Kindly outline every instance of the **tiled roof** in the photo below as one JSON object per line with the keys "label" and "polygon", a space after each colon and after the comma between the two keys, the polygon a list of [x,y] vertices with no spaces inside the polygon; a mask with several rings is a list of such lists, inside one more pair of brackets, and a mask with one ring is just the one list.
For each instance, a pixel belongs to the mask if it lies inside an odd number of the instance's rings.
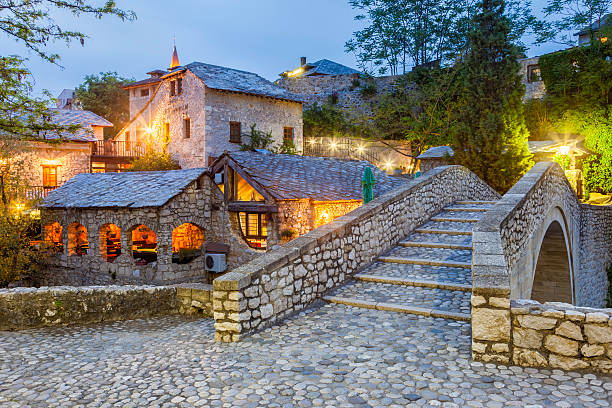
{"label": "tiled roof", "polygon": [[269,97],[284,100],[300,102],[302,101],[299,96],[295,95],[265,79],[256,74],[224,67],[197,62],[193,62],[183,67],[189,70],[200,79],[201,79],[208,88],[227,91],[237,92],[254,95]]}
{"label": "tiled roof", "polygon": [[192,182],[205,173],[208,169],[200,168],[190,169],[165,171],[80,174],[72,178],[62,186],[48,194],[42,203],[42,207],[49,208],[133,208],[160,207],[180,193]]}
{"label": "tiled roof", "polygon": [[[50,122],[57,125],[67,126],[74,125],[79,125],[83,126],[74,133],[66,132],[60,135],[62,138],[73,141],[92,142],[98,141],[92,130],[91,126],[112,127],[112,123],[92,112],[84,110],[62,109],[50,109]],[[61,137],[57,134],[53,132],[49,132],[42,137],[48,139],[57,139]]]}
{"label": "tiled roof", "polygon": [[222,160],[224,156],[228,156],[257,183],[276,199],[299,199],[308,198],[318,201],[341,200],[361,200],[363,195],[361,180],[366,167],[372,168],[376,181],[374,191],[376,197],[404,184],[408,180],[388,175],[366,161],[342,160],[338,159],[295,155],[288,155],[253,152],[232,152],[227,153],[217,160]]}
{"label": "tiled roof", "polygon": [[[127,89],[135,87],[142,86],[150,84],[158,83],[162,81],[162,79],[158,77],[150,78],[130,83],[123,86],[123,89]],[[157,71],[161,71],[160,75],[166,71],[156,70]]]}
{"label": "tiled roof", "polygon": [[306,64],[309,66],[313,66],[314,68],[308,70],[299,76],[322,75],[342,75],[357,74],[361,74],[361,72],[350,67],[325,59],[323,59],[316,62]]}
{"label": "tiled roof", "polygon": [[429,149],[417,156],[417,159],[432,159],[443,158],[447,155],[453,157],[454,153],[451,147],[445,146],[436,146]]}
{"label": "tiled roof", "polygon": [[585,27],[579,32],[574,35],[576,35],[580,36],[589,33],[589,30],[598,31],[601,27],[605,27],[611,25],[612,25],[612,13],[610,13],[605,15],[600,19],[595,20],[589,27]]}

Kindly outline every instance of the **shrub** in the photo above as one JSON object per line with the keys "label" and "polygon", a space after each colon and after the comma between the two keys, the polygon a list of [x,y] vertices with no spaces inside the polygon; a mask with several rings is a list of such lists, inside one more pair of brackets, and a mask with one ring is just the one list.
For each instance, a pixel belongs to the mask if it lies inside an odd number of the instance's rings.
{"label": "shrub", "polygon": [[360,93],[362,97],[366,98],[370,98],[377,94],[377,88],[375,83],[373,82],[369,82],[361,88]]}
{"label": "shrub", "polygon": [[[264,132],[256,129],[256,124],[252,124],[249,133],[243,133],[243,134],[249,142],[241,144],[241,151],[252,151],[256,149],[268,149],[272,144],[273,140],[271,131],[269,132]],[[245,138],[242,139],[245,140]]]}
{"label": "shrub", "polygon": [[181,168],[178,162],[173,159],[170,154],[162,152],[149,152],[144,155],[134,160],[131,164],[131,166],[127,171],[157,171],[176,170]]}

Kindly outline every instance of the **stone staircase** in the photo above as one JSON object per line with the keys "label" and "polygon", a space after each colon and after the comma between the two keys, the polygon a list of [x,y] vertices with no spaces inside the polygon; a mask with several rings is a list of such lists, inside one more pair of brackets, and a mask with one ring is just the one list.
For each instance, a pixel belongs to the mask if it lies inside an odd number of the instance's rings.
{"label": "stone staircase", "polygon": [[472,231],[474,224],[496,203],[493,201],[458,201],[436,215],[376,261],[364,271],[353,276],[349,282],[323,298],[328,302],[366,308],[395,312],[408,313],[466,321],[470,321],[470,301],[472,286],[471,274],[472,248]]}

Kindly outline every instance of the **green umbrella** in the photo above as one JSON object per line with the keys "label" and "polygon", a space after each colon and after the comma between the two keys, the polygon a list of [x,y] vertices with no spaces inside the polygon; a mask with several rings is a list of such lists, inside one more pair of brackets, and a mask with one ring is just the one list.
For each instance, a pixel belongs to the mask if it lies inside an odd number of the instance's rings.
{"label": "green umbrella", "polygon": [[366,167],[362,178],[363,194],[363,203],[367,203],[373,200],[374,196],[373,192],[373,188],[375,180],[371,167]]}

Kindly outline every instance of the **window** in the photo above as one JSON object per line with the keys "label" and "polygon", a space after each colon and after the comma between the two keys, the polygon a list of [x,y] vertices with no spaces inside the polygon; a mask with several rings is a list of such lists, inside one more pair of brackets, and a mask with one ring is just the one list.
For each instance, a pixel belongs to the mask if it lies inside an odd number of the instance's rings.
{"label": "window", "polygon": [[205,240],[204,230],[200,227],[191,223],[185,223],[172,230],[172,263],[185,264],[190,262],[201,255],[202,255],[202,246]]}
{"label": "window", "polygon": [[169,123],[165,123],[164,126],[164,139],[167,141],[171,140],[170,139],[170,125]]}
{"label": "window", "polygon": [[250,247],[258,249],[266,249],[267,235],[267,220],[266,214],[247,213],[241,212],[238,217],[241,231],[244,239]]}
{"label": "window", "polygon": [[537,82],[541,81],[540,74],[540,70],[539,65],[529,65],[527,69],[528,78],[527,79],[529,83]]}
{"label": "window", "polygon": [[42,165],[43,179],[43,187],[57,187],[58,175],[58,166],[50,166]]}
{"label": "window", "polygon": [[137,225],[136,227],[132,228],[130,237],[131,242],[130,246],[132,251],[132,257],[134,258],[136,265],[146,265],[157,261],[157,236],[151,229],[144,225]]}
{"label": "window", "polygon": [[293,143],[294,132],[293,134],[294,128],[292,127],[284,127],[283,132],[283,144],[288,145],[294,144]]}
{"label": "window", "polygon": [[241,143],[241,123],[239,122],[230,122],[230,142],[233,143]]}
{"label": "window", "polygon": [[103,162],[92,162],[92,173],[105,173],[106,171],[106,164]]}
{"label": "window", "polygon": [[176,81],[170,81],[170,96],[175,96],[176,94]]}
{"label": "window", "polygon": [[100,227],[100,256],[108,262],[113,262],[121,253],[121,230],[116,224],[105,224]]}
{"label": "window", "polygon": [[143,97],[148,97],[149,95],[149,89],[147,88],[145,89],[141,89],[140,92],[140,96]]}
{"label": "window", "polygon": [[177,95],[183,94],[182,93],[183,89],[182,82],[182,78],[178,78],[176,82],[177,82]]}
{"label": "window", "polygon": [[82,224],[78,223],[72,223],[68,228],[68,256],[82,256],[87,254],[89,248],[89,244],[87,236],[87,230]]}
{"label": "window", "polygon": [[48,246],[52,252],[63,252],[62,226],[57,222],[55,222],[44,226],[43,239]]}
{"label": "window", "polygon": [[264,197],[258,192],[254,189],[252,185],[242,178],[237,172],[233,172],[233,176],[232,178],[233,182],[232,197],[231,197],[233,201],[241,201],[260,202],[264,202]]}
{"label": "window", "polygon": [[190,118],[185,118],[183,121],[184,134],[184,138],[190,138],[191,134],[191,129]]}

